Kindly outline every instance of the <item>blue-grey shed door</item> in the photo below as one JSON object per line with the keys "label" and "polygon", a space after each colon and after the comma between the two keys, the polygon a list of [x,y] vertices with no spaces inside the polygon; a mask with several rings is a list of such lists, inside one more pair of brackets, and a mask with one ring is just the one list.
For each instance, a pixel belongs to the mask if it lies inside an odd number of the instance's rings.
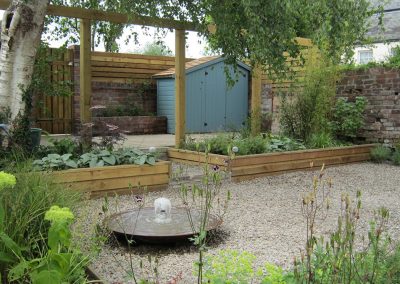
{"label": "blue-grey shed door", "polygon": [[203,122],[205,114],[205,100],[204,96],[205,92],[204,86],[205,82],[205,78],[202,74],[201,70],[197,71],[198,72],[191,73],[186,76],[186,133],[199,133],[204,132],[204,124]]}
{"label": "blue-grey shed door", "polygon": [[223,72],[223,63],[218,63],[220,64],[213,65],[203,69],[203,75],[205,78],[204,88],[205,94],[204,93],[205,102],[204,119],[203,117],[204,125],[204,132],[210,132],[221,131],[225,130],[225,106],[226,108],[225,101],[225,80],[225,76]]}
{"label": "blue-grey shed door", "polygon": [[239,66],[238,74],[238,78],[234,73],[231,67],[231,75],[235,80],[235,84],[232,86],[226,86],[226,91],[225,95],[226,103],[226,130],[237,130],[244,126],[245,123],[248,116],[248,71],[240,67]]}

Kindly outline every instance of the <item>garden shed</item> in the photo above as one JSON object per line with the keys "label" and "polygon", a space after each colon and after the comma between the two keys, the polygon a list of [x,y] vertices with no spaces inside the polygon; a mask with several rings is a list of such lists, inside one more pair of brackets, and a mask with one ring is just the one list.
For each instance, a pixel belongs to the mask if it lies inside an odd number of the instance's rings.
{"label": "garden shed", "polygon": [[[186,93],[186,133],[203,133],[227,130],[237,130],[243,126],[248,116],[248,105],[249,85],[250,67],[241,62],[237,62],[237,72],[235,75],[233,66],[227,66],[223,57],[219,56],[205,57],[187,62],[185,63],[186,81],[186,85],[185,89]],[[156,74],[152,77],[157,80],[157,116],[167,116],[167,133],[175,134],[175,67]],[[232,86],[228,85],[225,69],[226,65],[236,83]]]}

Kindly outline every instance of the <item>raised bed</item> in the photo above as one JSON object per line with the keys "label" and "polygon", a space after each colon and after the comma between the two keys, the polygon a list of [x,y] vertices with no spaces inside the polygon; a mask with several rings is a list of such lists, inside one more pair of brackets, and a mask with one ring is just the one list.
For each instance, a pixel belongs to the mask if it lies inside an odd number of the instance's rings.
{"label": "raised bed", "polygon": [[[240,156],[232,158],[222,155],[208,154],[208,163],[211,165],[217,165],[226,167],[231,173],[232,180],[236,182],[264,176],[280,174],[287,172],[310,169],[320,167],[324,164],[327,166],[332,165],[346,164],[366,161],[370,159],[370,151],[376,145],[372,144],[363,145],[306,150],[260,154],[252,155]],[[204,153],[169,148],[168,153],[169,159],[173,161],[189,164],[203,164],[207,161]]]}
{"label": "raised bed", "polygon": [[[111,166],[91,168],[74,169],[54,172],[52,174],[58,183],[66,184],[68,187],[85,192],[89,192],[91,197],[98,197],[116,193],[120,194],[129,193],[139,193],[143,192],[143,186],[149,191],[162,190],[168,186],[171,167],[171,162],[167,161],[160,161],[153,165],[129,165]],[[142,186],[139,189],[138,185]]]}

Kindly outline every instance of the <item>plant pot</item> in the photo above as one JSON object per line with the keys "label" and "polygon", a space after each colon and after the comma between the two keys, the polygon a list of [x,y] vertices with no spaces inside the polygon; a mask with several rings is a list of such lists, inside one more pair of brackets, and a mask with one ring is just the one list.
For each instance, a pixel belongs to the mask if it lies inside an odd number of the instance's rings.
{"label": "plant pot", "polygon": [[32,146],[32,148],[38,148],[40,144],[41,139],[41,135],[42,129],[38,128],[31,128],[30,131]]}

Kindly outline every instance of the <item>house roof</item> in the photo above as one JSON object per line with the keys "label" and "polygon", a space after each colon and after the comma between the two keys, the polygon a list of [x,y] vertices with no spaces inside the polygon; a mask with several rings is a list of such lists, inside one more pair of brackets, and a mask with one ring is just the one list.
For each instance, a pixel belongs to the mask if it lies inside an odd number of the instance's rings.
{"label": "house roof", "polygon": [[[206,56],[208,57],[204,57],[190,61],[186,62],[185,65],[186,74],[193,72],[199,69],[224,61],[224,58],[221,56]],[[152,77],[155,78],[171,78],[175,77],[175,68],[172,68],[165,70],[153,75]],[[238,60],[238,65],[249,71],[251,70],[249,66],[239,61]]]}
{"label": "house roof", "polygon": [[[400,0],[392,0],[384,5],[384,11],[383,18],[384,32],[379,25],[379,15],[375,15],[371,17],[370,22],[371,25],[367,33],[368,36],[372,38],[374,42],[395,41],[400,41],[400,10],[395,10],[400,8]],[[375,7],[382,3],[382,0],[371,0],[371,4]]]}

